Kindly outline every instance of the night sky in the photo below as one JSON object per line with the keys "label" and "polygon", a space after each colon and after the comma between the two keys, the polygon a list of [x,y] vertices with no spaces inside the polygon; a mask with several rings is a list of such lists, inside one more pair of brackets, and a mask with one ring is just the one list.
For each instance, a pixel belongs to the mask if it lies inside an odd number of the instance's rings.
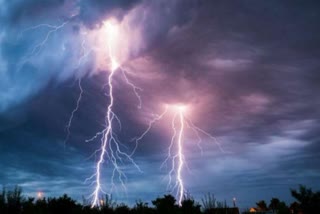
{"label": "night sky", "polygon": [[[115,74],[113,83],[114,101],[113,111],[121,121],[122,127],[114,123],[114,130],[121,143],[121,150],[130,154],[135,145],[133,139],[144,132],[155,115],[163,113],[165,105],[181,104],[187,106],[185,116],[197,126],[216,137],[218,144],[203,134],[200,151],[197,136],[191,129],[186,128],[184,139],[185,167],[182,172],[186,190],[199,201],[205,193],[212,192],[218,200],[225,200],[230,204],[235,196],[240,207],[250,207],[263,198],[268,202],[273,196],[292,203],[289,189],[303,184],[316,190],[320,190],[320,122],[320,72],[320,6],[319,1],[283,0],[258,1],[254,0],[231,1],[219,0],[69,0],[0,0],[0,184],[9,187],[20,185],[26,195],[35,196],[39,190],[46,196],[59,196],[66,193],[79,201],[82,196],[89,198],[95,186],[85,180],[94,174],[101,143],[98,137],[90,142],[85,141],[104,129],[107,106],[110,100],[107,82],[110,71],[110,60],[107,56],[107,40],[103,24],[110,19],[119,26],[121,32],[113,46],[117,57],[130,82],[136,85],[142,101],[142,109],[132,89],[121,72]],[[168,188],[168,167],[159,168],[166,158],[173,131],[171,125],[173,113],[169,111],[161,120],[157,121],[140,143],[132,158],[141,168],[141,173],[126,158],[119,164],[127,177],[126,181],[127,193],[123,191],[119,179],[115,178],[116,189],[112,193],[117,200],[131,204],[140,199],[147,201],[171,192]],[[102,182],[104,190],[109,193],[112,165],[106,158],[102,171]],[[81,101],[72,121],[69,138],[66,126],[80,94],[79,81],[83,90]]]}

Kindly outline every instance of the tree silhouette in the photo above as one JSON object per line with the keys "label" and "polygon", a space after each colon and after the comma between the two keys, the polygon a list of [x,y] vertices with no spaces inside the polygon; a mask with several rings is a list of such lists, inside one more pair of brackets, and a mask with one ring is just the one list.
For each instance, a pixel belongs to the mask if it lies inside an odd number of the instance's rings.
{"label": "tree silhouette", "polygon": [[114,211],[115,214],[128,214],[130,213],[130,209],[127,205],[123,204],[121,204],[117,206]]}
{"label": "tree silhouette", "polygon": [[274,213],[276,209],[277,210],[278,210],[280,202],[281,201],[277,198],[272,198],[269,205],[269,209],[271,209]]}
{"label": "tree silhouette", "polygon": [[171,214],[176,213],[176,211],[178,208],[179,207],[175,204],[176,200],[172,195],[164,195],[164,197],[162,198],[157,198],[156,200],[152,201],[152,203],[156,208],[156,212],[158,213],[162,213]]}
{"label": "tree silhouette", "polygon": [[20,187],[16,186],[13,191],[8,191],[6,195],[7,207],[8,213],[13,214],[20,214],[22,211],[22,190]]}
{"label": "tree silhouette", "polygon": [[22,214],[31,214],[35,213],[35,209],[34,202],[35,198],[30,197],[28,198],[27,199],[23,201],[22,206]]}
{"label": "tree silhouette", "polygon": [[6,190],[3,186],[2,192],[0,194],[0,213],[6,213]]}
{"label": "tree silhouette", "polygon": [[201,198],[202,204],[204,211],[209,210],[216,208],[216,200],[213,194],[209,193],[207,193],[207,195],[206,193],[202,199]]}
{"label": "tree silhouette", "polygon": [[267,205],[265,201],[263,200],[260,201],[256,203],[256,204],[261,211],[266,211],[267,209]]}
{"label": "tree silhouette", "polygon": [[137,201],[131,212],[133,214],[152,214],[154,213],[154,209],[153,209],[149,207],[148,208],[148,203],[143,202],[140,200],[138,201]]}
{"label": "tree silhouette", "polygon": [[[17,186],[12,190],[7,191],[4,187],[0,195],[0,214],[62,214],[66,213],[71,214],[202,214],[239,214],[239,208],[228,208],[226,202],[217,202],[213,195],[209,194],[208,193],[202,201],[205,209],[201,212],[201,206],[191,196],[186,196],[182,202],[181,207],[176,204],[176,199],[171,195],[165,195],[152,201],[153,207],[149,207],[147,202],[137,201],[134,207],[131,208],[125,204],[117,204],[112,198],[107,195],[105,199],[100,201],[100,206],[91,208],[90,204],[86,202],[81,205],[66,194],[57,198],[44,198],[36,200],[32,197],[27,198],[22,195],[22,190]],[[288,208],[285,203],[276,198],[271,199],[269,207],[274,213],[281,214],[291,214],[291,210],[296,214],[301,211],[305,214],[312,214],[317,213],[320,208],[320,192],[314,192],[304,186],[300,186],[299,190],[291,190],[292,196],[296,198],[300,203],[296,202]],[[256,203],[260,210],[261,211],[266,211],[267,207],[266,202],[262,200]]]}
{"label": "tree silhouette", "polygon": [[291,204],[289,209],[291,210],[293,214],[297,214],[300,209],[300,204],[299,203],[295,201],[296,202],[294,202]]}
{"label": "tree silhouette", "polygon": [[290,210],[285,203],[286,202],[280,202],[278,205],[277,210],[277,214],[290,214]]}
{"label": "tree silhouette", "polygon": [[48,208],[52,214],[57,213],[62,213],[75,214],[80,212],[81,211],[81,207],[75,201],[65,194],[63,196],[56,199],[57,198],[48,199]]}
{"label": "tree silhouette", "polygon": [[304,214],[311,214],[320,210],[320,192],[314,192],[310,189],[312,188],[306,188],[305,186],[301,185],[300,184],[298,192],[297,190],[295,190],[291,189],[291,194],[294,198],[298,200],[300,204],[300,207]]}
{"label": "tree silhouette", "polygon": [[102,205],[101,210],[103,214],[105,214],[114,213],[114,209],[116,206],[116,202],[113,200],[112,195],[110,195],[106,194],[104,200],[101,200],[102,203],[100,204]]}
{"label": "tree silhouette", "polygon": [[47,212],[48,208],[48,205],[46,199],[47,198],[41,198],[43,199],[38,199],[35,204],[35,208],[36,212],[34,213],[39,214],[45,214],[49,212]]}
{"label": "tree silhouette", "polygon": [[183,214],[200,214],[201,212],[200,207],[201,209],[201,205],[200,205],[193,200],[195,199],[189,198],[182,200],[182,205],[180,209],[181,210]]}

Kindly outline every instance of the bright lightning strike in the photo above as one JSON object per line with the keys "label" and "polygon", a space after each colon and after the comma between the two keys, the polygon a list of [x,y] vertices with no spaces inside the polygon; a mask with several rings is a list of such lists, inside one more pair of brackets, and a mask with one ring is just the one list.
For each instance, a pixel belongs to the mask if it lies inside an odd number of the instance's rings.
{"label": "bright lightning strike", "polygon": [[[102,136],[101,141],[100,154],[98,160],[96,164],[96,169],[95,174],[88,179],[92,179],[95,178],[94,182],[95,186],[94,190],[92,194],[93,199],[92,202],[92,207],[100,206],[100,197],[102,193],[104,193],[101,182],[102,176],[101,174],[102,166],[105,161],[105,156],[107,155],[114,168],[111,179],[111,184],[113,189],[115,186],[114,182],[114,178],[118,173],[118,178],[121,184],[125,191],[127,191],[123,180],[127,178],[119,164],[123,158],[126,158],[141,172],[140,168],[133,160],[130,155],[125,153],[120,150],[120,143],[114,131],[113,124],[115,119],[121,127],[121,123],[119,119],[113,111],[114,97],[113,78],[117,71],[121,69],[120,64],[117,60],[113,52],[117,41],[116,40],[119,36],[119,31],[118,26],[109,21],[104,23],[106,31],[109,58],[111,63],[110,66],[111,72],[108,77],[107,85],[109,86],[109,93],[106,95],[110,98],[110,102],[107,108],[106,117],[106,125],[105,129],[97,133],[93,140],[97,136],[101,134]],[[133,87],[134,91],[137,96],[139,100],[141,106],[141,100],[136,90],[139,88],[135,86],[125,77],[127,83]],[[123,72],[124,76],[126,74]]]}
{"label": "bright lightning strike", "polygon": [[[173,108],[175,112],[172,121],[172,128],[174,133],[171,139],[171,141],[170,145],[168,149],[168,155],[162,166],[171,159],[172,160],[171,169],[168,176],[169,178],[168,188],[170,188],[172,182],[172,178],[174,174],[175,170],[176,172],[176,176],[175,174],[176,179],[175,186],[174,184],[173,189],[177,189],[177,193],[176,197],[178,198],[178,205],[181,206],[184,195],[184,184],[182,174],[182,172],[184,164],[183,141],[183,140],[185,125],[184,113],[186,109],[186,106],[180,105],[174,105]],[[172,154],[172,150],[175,144],[176,144],[177,150],[175,154]],[[176,127],[177,123],[180,124],[178,128]],[[178,162],[176,165],[176,161]]]}
{"label": "bright lightning strike", "polygon": [[[125,158],[131,162],[140,172],[142,172],[138,165],[133,161],[132,156],[120,150],[120,142],[114,130],[113,124],[117,122],[121,130],[121,124],[120,120],[114,112],[113,110],[114,100],[113,78],[117,71],[122,70],[123,76],[126,82],[132,89],[139,102],[138,108],[141,108],[142,104],[141,98],[138,92],[143,90],[135,85],[129,80],[125,71],[120,67],[121,63],[116,56],[115,51],[118,47],[119,43],[119,26],[115,23],[110,21],[104,22],[104,27],[103,27],[105,35],[110,68],[111,71],[108,77],[107,85],[109,86],[109,91],[107,95],[110,99],[109,105],[107,106],[105,122],[106,124],[104,129],[96,134],[92,139],[86,141],[92,141],[101,136],[101,148],[95,152],[95,154],[99,152],[95,173],[85,181],[91,180],[93,185],[95,185],[92,195],[92,207],[101,205],[100,195],[104,193],[101,181],[102,177],[101,173],[103,164],[105,160],[106,155],[113,166],[113,170],[111,180],[111,191],[116,186],[114,183],[115,176],[117,175],[120,182],[126,192],[125,182],[126,176],[120,163],[123,163],[123,159]],[[25,29],[22,33],[32,30],[48,29],[43,39],[35,45],[29,54],[23,60],[23,64],[28,61],[29,57],[39,54],[52,35],[66,26],[69,22],[65,22],[59,25],[41,24]],[[75,114],[79,109],[80,104],[83,94],[83,90],[81,84],[81,79],[79,79],[78,84],[80,89],[80,93],[76,103],[76,107],[72,111],[66,126],[67,134],[65,141],[66,143],[70,135],[70,128]],[[83,64],[85,58],[90,54],[93,49],[87,51],[85,46],[86,40],[84,39],[81,44],[83,55],[79,58],[78,65],[74,68],[77,69]]]}
{"label": "bright lightning strike", "polygon": [[[185,190],[183,178],[183,170],[185,166],[187,167],[185,160],[184,147],[185,129],[188,128],[194,132],[198,139],[197,143],[202,155],[202,148],[200,144],[202,140],[201,135],[204,135],[215,142],[222,153],[226,153],[225,152],[215,137],[214,137],[207,132],[202,129],[198,127],[189,119],[185,115],[187,110],[188,110],[186,105],[166,105],[165,111],[161,114],[156,116],[150,121],[148,126],[146,130],[138,137],[134,138],[136,144],[135,151],[139,142],[146,136],[154,124],[155,123],[163,118],[167,113],[169,107],[174,113],[171,123],[173,134],[168,150],[167,158],[165,160],[162,164],[160,168],[164,168],[164,165],[171,165],[170,172],[169,170],[168,177],[169,181],[167,187],[172,192],[176,191],[176,197],[178,201],[179,206],[181,206],[185,194]],[[171,163],[169,164],[169,160]],[[172,181],[175,180],[175,182]]]}
{"label": "bright lightning strike", "polygon": [[[202,129],[198,127],[190,120],[185,117],[186,109],[187,111],[187,106],[181,105],[175,105],[171,106],[174,111],[174,115],[172,121],[173,136],[172,136],[170,145],[169,145],[167,157],[161,166],[161,168],[171,159],[171,168],[168,175],[169,180],[168,184],[168,188],[173,190],[177,190],[177,196],[179,206],[182,206],[182,201],[184,197],[185,191],[184,183],[182,173],[185,164],[184,143],[185,134],[184,133],[186,127],[190,128],[196,135],[198,139],[198,146],[202,152],[202,148],[200,144],[202,140],[201,138],[201,134],[208,137],[216,143],[219,148],[221,152],[226,153],[225,152],[215,137],[214,137]],[[175,178],[175,183],[172,187],[172,182],[174,176]],[[173,152],[174,148],[176,148],[176,152]]]}
{"label": "bright lightning strike", "polygon": [[[183,159],[184,159],[183,150],[182,140],[184,132],[184,118],[183,114],[184,108],[179,107],[178,109],[178,113],[180,126],[177,142],[178,146],[178,150],[177,154],[179,163],[178,164],[177,177],[177,181],[179,188],[178,204],[181,206],[184,192],[184,186],[182,178],[182,169],[184,164]],[[174,121],[173,124],[174,126]]]}
{"label": "bright lightning strike", "polygon": [[[113,105],[114,101],[113,95],[112,78],[116,70],[115,70],[113,66],[112,67],[112,71],[110,75],[109,74],[108,82],[110,89],[109,93],[110,99],[110,103],[107,109],[107,126],[103,131],[103,135],[100,155],[99,160],[96,165],[96,175],[95,173],[96,179],[96,186],[93,195],[92,207],[101,205],[99,203],[99,194],[104,191],[102,191],[101,182],[101,168],[104,161],[104,157],[107,151],[107,144],[109,140],[109,137],[113,138],[112,133],[112,123],[114,118],[112,110]],[[115,164],[116,168],[117,164]],[[110,135],[111,132],[111,137]]]}

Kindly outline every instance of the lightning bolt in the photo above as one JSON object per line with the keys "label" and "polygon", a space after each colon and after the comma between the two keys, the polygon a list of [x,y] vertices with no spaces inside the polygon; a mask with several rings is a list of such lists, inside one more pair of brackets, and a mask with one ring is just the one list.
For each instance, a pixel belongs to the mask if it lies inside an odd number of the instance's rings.
{"label": "lightning bolt", "polygon": [[[116,188],[115,181],[117,175],[120,182],[124,190],[126,191],[125,182],[127,178],[121,165],[124,163],[124,158],[130,161],[139,172],[142,172],[139,166],[135,163],[130,154],[123,152],[120,147],[122,145],[118,138],[114,128],[114,123],[117,122],[121,130],[121,122],[120,120],[113,110],[115,100],[114,96],[113,79],[116,74],[121,71],[126,82],[132,89],[139,102],[138,108],[142,108],[142,101],[139,92],[143,90],[130,81],[124,69],[122,69],[114,53],[114,49],[113,45],[116,41],[118,32],[117,26],[109,22],[105,22],[107,37],[107,45],[108,55],[110,62],[110,72],[107,79],[107,85],[109,89],[107,96],[110,100],[106,110],[105,127],[102,131],[97,132],[94,137],[86,141],[87,142],[92,141],[101,136],[101,144],[99,149],[94,152],[94,154],[99,153],[97,161],[95,165],[95,172],[91,177],[87,178],[85,182],[92,181],[91,184],[96,186],[95,187],[92,194],[92,207],[100,206],[100,197],[102,193],[105,193],[102,186],[102,173],[101,173],[103,165],[106,161],[106,156],[113,166],[111,181],[111,191]],[[45,45],[53,34],[66,26],[70,22],[65,22],[59,25],[41,24],[25,29],[22,33],[32,30],[48,29],[43,39],[35,45],[27,56],[22,59],[22,65],[28,61],[30,57],[39,54]],[[83,90],[81,84],[81,79],[80,77],[78,83],[80,91],[76,104],[76,106],[72,111],[66,126],[67,134],[65,141],[65,144],[70,136],[70,129],[74,116],[79,109],[81,100],[83,95]],[[81,45],[82,49],[82,53],[79,59],[78,64],[74,69],[78,69],[83,63],[85,58],[90,54],[92,50],[86,51],[85,40],[83,40]]]}
{"label": "lightning bolt", "polygon": [[88,52],[85,46],[86,42],[86,41],[84,38],[81,44],[81,47],[82,51],[80,52],[82,52],[78,62],[78,64],[76,67],[77,70],[84,62],[86,57],[87,58],[89,56],[92,51],[92,49],[89,49]]}
{"label": "lightning bolt", "polygon": [[222,153],[226,153],[216,138],[209,133],[195,125],[192,121],[185,116],[187,106],[181,105],[166,105],[165,110],[160,114],[154,114],[148,125],[146,129],[140,136],[133,138],[134,143],[135,141],[135,148],[130,156],[132,156],[136,150],[141,140],[148,134],[155,123],[162,119],[168,113],[168,109],[175,110],[171,122],[171,126],[173,133],[168,149],[166,158],[162,164],[161,163],[160,170],[166,166],[171,165],[168,174],[168,180],[167,189],[171,189],[171,192],[176,192],[176,197],[178,201],[178,205],[181,206],[183,199],[185,195],[185,189],[183,177],[183,170],[186,166],[187,170],[188,168],[187,162],[185,161],[184,146],[185,131],[187,128],[192,130],[198,139],[197,143],[202,155],[203,151],[201,144],[202,140],[202,136],[205,136],[214,142]]}
{"label": "lightning bolt", "polygon": [[[113,170],[111,180],[111,190],[116,187],[114,181],[116,174],[118,174],[118,178],[124,190],[126,191],[125,182],[127,178],[123,170],[119,164],[123,162],[123,158],[127,159],[137,168],[139,172],[142,172],[140,168],[134,161],[131,156],[126,153],[121,151],[120,146],[121,145],[114,130],[113,126],[115,119],[121,127],[121,122],[113,110],[114,102],[114,95],[113,80],[114,76],[118,71],[122,70],[119,63],[113,53],[112,43],[114,43],[114,39],[118,36],[116,26],[113,25],[107,21],[106,28],[108,36],[107,41],[109,57],[111,64],[111,72],[108,77],[107,85],[109,86],[109,93],[106,95],[110,98],[110,102],[107,107],[106,118],[106,124],[105,129],[97,133],[90,141],[94,139],[100,135],[102,135],[101,140],[101,144],[100,149],[96,152],[100,151],[96,165],[96,170],[94,174],[86,180],[94,179],[93,183],[95,186],[92,196],[93,198],[91,206],[93,207],[100,206],[100,199],[101,193],[105,193],[102,187],[101,181],[102,177],[101,173],[103,164],[105,161],[105,157],[106,155],[113,166]],[[133,89],[135,93],[139,99],[141,106],[141,101],[140,97],[137,92],[138,88],[132,83],[128,79],[126,75],[125,78],[127,82]],[[126,74],[123,72],[124,76]]]}
{"label": "lightning bolt", "polygon": [[[112,123],[114,118],[112,110],[113,104],[114,102],[113,93],[112,78],[116,70],[117,69],[112,69],[110,74],[108,78],[109,90],[110,103],[108,107],[107,108],[107,126],[103,131],[103,135],[100,156],[96,166],[96,175],[95,173],[96,179],[96,186],[93,195],[92,207],[97,206],[99,206],[99,193],[102,191],[100,179],[101,179],[101,168],[104,161],[104,157],[107,151],[107,144],[109,140],[109,136],[111,132],[111,141],[113,137],[112,134]],[[115,161],[115,167],[117,167],[117,163]],[[113,157],[115,160],[114,156]]]}
{"label": "lightning bolt", "polygon": [[[113,44],[118,35],[117,27],[110,22],[106,22],[108,56],[110,61],[110,72],[107,79],[107,85],[109,89],[107,95],[110,101],[106,109],[105,126],[103,130],[96,133],[94,137],[85,142],[92,141],[100,137],[100,148],[94,153],[98,155],[98,159],[95,165],[95,173],[85,181],[90,180],[95,187],[92,193],[92,207],[101,206],[101,194],[105,192],[102,186],[102,169],[107,157],[113,167],[111,179],[111,189],[116,188],[115,181],[117,175],[122,187],[126,191],[125,182],[127,178],[124,172],[122,165],[125,159],[130,161],[138,171],[142,172],[140,168],[134,161],[132,157],[136,150],[140,141],[146,136],[156,122],[162,119],[167,112],[168,106],[162,114],[156,115],[149,122],[147,129],[139,136],[133,139],[135,146],[131,154],[127,154],[120,149],[121,144],[115,131],[114,125],[116,122],[121,130],[121,121],[113,110],[115,101],[114,96],[113,80],[115,75],[121,71],[126,82],[132,89],[139,102],[138,107],[140,110],[142,107],[142,101],[139,92],[143,90],[130,81],[126,72],[122,67],[114,53],[114,49]],[[225,152],[216,138],[204,130],[195,125],[191,120],[185,117],[185,106],[174,106],[175,112],[171,122],[173,133],[170,144],[168,148],[168,155],[161,167],[166,164],[171,160],[171,168],[168,174],[169,179],[168,188],[171,187],[172,191],[176,191],[176,196],[178,200],[178,204],[181,206],[185,191],[183,176],[183,168],[188,165],[185,160],[184,148],[185,130],[187,128],[192,129],[198,139],[197,144],[202,154],[201,140],[201,136],[205,136],[214,141],[219,148],[221,152]],[[26,31],[46,28],[48,30],[43,39],[33,47],[28,57],[39,54],[47,42],[54,33],[63,28],[69,23],[65,22],[59,25],[42,24],[31,27],[23,31],[24,34]],[[80,91],[75,107],[72,111],[66,127],[67,131],[65,142],[66,143],[70,135],[70,129],[75,113],[78,111],[83,94],[83,90],[81,84],[81,78],[79,78],[78,83]],[[83,53],[78,62],[77,69],[82,64],[84,60],[92,51],[86,51],[84,39],[81,45]],[[174,185],[172,185],[174,177],[175,180]]]}
{"label": "lightning bolt", "polygon": [[[36,25],[31,27],[27,28],[21,32],[20,36],[25,33],[32,30],[37,30],[45,28],[45,29],[49,29],[45,35],[45,36],[40,42],[35,45],[30,53],[22,59],[22,64],[21,62],[20,67],[25,63],[28,61],[29,57],[33,56],[31,55],[36,55],[40,53],[43,47],[48,41],[52,34],[65,27],[69,22],[67,21],[59,25],[53,25],[45,23]],[[80,91],[76,104],[76,106],[72,111],[66,126],[67,135],[64,141],[64,147],[66,146],[66,142],[67,142],[70,136],[70,129],[75,113],[78,111],[81,100],[82,99],[83,91],[81,84],[81,78],[78,79],[78,84]],[[80,66],[81,62],[83,59],[85,57],[89,54],[85,53],[84,42],[82,43],[83,55],[79,61],[78,66]]]}
{"label": "lightning bolt", "polygon": [[26,63],[30,62],[31,58],[35,55],[38,55],[41,51],[52,35],[66,26],[69,22],[70,21],[66,21],[59,25],[53,25],[45,23],[36,25],[25,29],[18,35],[18,38],[22,37],[23,34],[31,30],[48,29],[48,30],[43,39],[34,46],[30,52],[23,56],[22,55],[21,61],[19,61],[17,65],[19,67],[16,69],[21,70]]}
{"label": "lightning bolt", "polygon": [[202,140],[200,136],[200,132],[203,135],[207,136],[209,139],[213,140],[213,141],[216,145],[219,148],[220,152],[225,154],[229,152],[227,152],[225,151],[218,140],[217,139],[217,138],[212,135],[204,130],[195,125],[190,119],[186,118],[185,119],[187,126],[195,132],[199,140],[197,145],[201,151],[202,154],[203,152],[203,150],[200,144]]}
{"label": "lightning bolt", "polygon": [[156,122],[162,119],[167,112],[168,110],[168,108],[167,105],[164,111],[164,112],[159,115],[155,114],[153,115],[153,119],[149,121],[149,123],[147,129],[139,136],[132,139],[132,141],[136,142],[135,143],[135,146],[130,156],[134,155],[135,152],[138,147],[139,143],[149,132],[153,126]]}
{"label": "lightning bolt", "polygon": [[[185,126],[184,112],[184,108],[181,107],[177,107],[175,112],[171,123],[172,123],[173,135],[171,139],[171,142],[168,148],[168,153],[167,157],[161,166],[161,168],[171,159],[172,161],[171,165],[171,169],[168,174],[169,180],[167,188],[177,189],[177,193],[176,197],[178,198],[178,205],[181,207],[184,194],[184,184],[182,174],[183,167],[184,165],[183,142],[183,138]],[[176,180],[175,184],[172,188],[172,179],[174,176],[176,170],[176,176],[175,174]],[[175,154],[172,154],[173,146],[174,148],[175,142],[177,146],[177,150]],[[179,125],[179,130],[177,130],[177,126],[176,128],[177,122]],[[178,164],[176,164],[176,161],[178,161]]]}
{"label": "lightning bolt", "polygon": [[64,142],[64,147],[65,147],[68,140],[70,136],[70,128],[72,124],[73,119],[76,112],[78,111],[82,97],[84,91],[83,90],[81,83],[81,78],[79,78],[78,81],[78,86],[80,90],[80,92],[76,103],[76,107],[73,109],[70,115],[68,122],[66,126],[67,135]]}
{"label": "lightning bolt", "polygon": [[178,114],[179,116],[180,129],[178,134],[178,138],[177,142],[178,146],[178,152],[177,154],[179,162],[178,166],[177,175],[177,181],[179,188],[178,203],[181,207],[184,191],[184,186],[182,178],[182,170],[184,163],[183,147],[182,142],[183,135],[184,129],[184,119],[183,112],[181,109]]}
{"label": "lightning bolt", "polygon": [[143,89],[141,89],[141,88],[134,85],[128,78],[126,73],[124,69],[121,68],[122,72],[127,84],[132,87],[134,93],[138,100],[139,104],[138,103],[138,108],[141,109],[142,107],[142,101],[141,97],[138,92],[139,91],[143,91]]}
{"label": "lightning bolt", "polygon": [[59,25],[41,24],[34,26],[28,28],[22,31],[22,33],[24,33],[31,30],[34,30],[42,28],[48,28],[49,30],[46,34],[43,40],[36,45],[34,47],[29,55],[31,56],[32,55],[40,53],[40,52],[42,48],[46,43],[52,34],[63,28],[63,27],[69,23],[68,20],[67,22],[63,22],[63,23]]}
{"label": "lightning bolt", "polygon": [[[171,159],[171,169],[168,174],[169,181],[168,184],[168,188],[173,189],[173,190],[177,189],[177,193],[176,198],[177,196],[179,206],[181,206],[184,197],[185,191],[184,183],[182,173],[183,169],[186,164],[185,159],[183,148],[183,144],[184,132],[186,127],[190,129],[194,132],[198,139],[197,143],[202,155],[203,150],[200,144],[202,140],[201,135],[204,135],[213,141],[217,145],[219,149],[222,153],[226,153],[216,138],[207,132],[195,125],[190,119],[186,118],[184,114],[185,110],[185,106],[175,106],[175,113],[172,122],[173,135],[171,139],[171,142],[168,149],[168,153],[167,157],[161,166],[161,168]],[[175,184],[172,188],[172,179],[175,175],[176,179]],[[175,153],[172,151],[175,144],[177,148]],[[179,131],[177,127],[176,128],[177,123],[179,124]]]}
{"label": "lightning bolt", "polygon": [[[67,134],[65,139],[64,142],[64,148],[70,136],[70,130],[75,113],[79,110],[81,99],[82,101],[83,92],[84,92],[81,84],[82,78],[80,78],[82,77],[78,78],[78,85],[80,92],[77,99],[75,108],[73,109],[71,113],[68,121],[66,127]],[[86,41],[84,38],[81,44],[82,51],[81,49],[81,55],[79,59],[78,64],[75,68],[75,70],[79,69],[85,58],[88,57],[92,50],[87,51],[86,47],[85,46]]]}

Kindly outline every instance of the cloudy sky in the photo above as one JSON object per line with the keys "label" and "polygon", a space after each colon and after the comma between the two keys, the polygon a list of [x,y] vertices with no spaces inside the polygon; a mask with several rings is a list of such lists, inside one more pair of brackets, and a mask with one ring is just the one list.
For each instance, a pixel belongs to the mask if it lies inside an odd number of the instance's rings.
{"label": "cloudy sky", "polygon": [[[20,0],[10,1],[0,0],[0,184],[8,186],[20,185],[26,194],[35,196],[36,192],[41,191],[47,196],[57,196],[66,193],[79,200],[83,196],[89,198],[95,187],[94,178],[88,180],[95,172],[101,145],[101,134],[91,141],[87,141],[105,128],[106,111],[110,102],[108,78],[111,73],[109,47],[121,66],[113,77],[113,111],[121,122],[121,129],[117,121],[112,124],[122,151],[131,154],[135,146],[134,139],[146,130],[150,121],[165,111],[165,106],[186,105],[184,116],[196,126],[215,137],[216,141],[202,133],[198,134],[186,126],[183,139],[185,165],[182,171],[186,191],[199,200],[207,192],[214,193],[218,200],[226,200],[230,204],[235,196],[240,207],[251,207],[257,200],[278,197],[288,202],[292,201],[289,190],[304,184],[316,190],[320,190],[320,141],[319,136],[320,46],[319,13],[320,5],[318,1],[278,0],[261,1],[247,0],[234,2],[219,0],[108,0]],[[170,108],[162,119],[155,122],[150,130],[140,142],[132,158],[140,168],[141,172],[126,157],[118,161],[120,169],[126,174],[125,192],[116,173],[114,181],[113,195],[117,200],[132,203],[138,199],[149,201],[166,193],[176,193],[176,189],[167,186],[170,163],[162,165],[166,158],[173,133],[172,126],[175,110]],[[101,169],[103,190],[109,193],[112,188],[111,179],[114,167],[107,157]],[[110,21],[117,27],[118,32],[116,38],[109,40],[106,25]],[[131,84],[135,85],[142,102],[141,109]],[[73,119],[68,133],[67,125],[73,111]],[[199,135],[202,140],[199,148]]]}

